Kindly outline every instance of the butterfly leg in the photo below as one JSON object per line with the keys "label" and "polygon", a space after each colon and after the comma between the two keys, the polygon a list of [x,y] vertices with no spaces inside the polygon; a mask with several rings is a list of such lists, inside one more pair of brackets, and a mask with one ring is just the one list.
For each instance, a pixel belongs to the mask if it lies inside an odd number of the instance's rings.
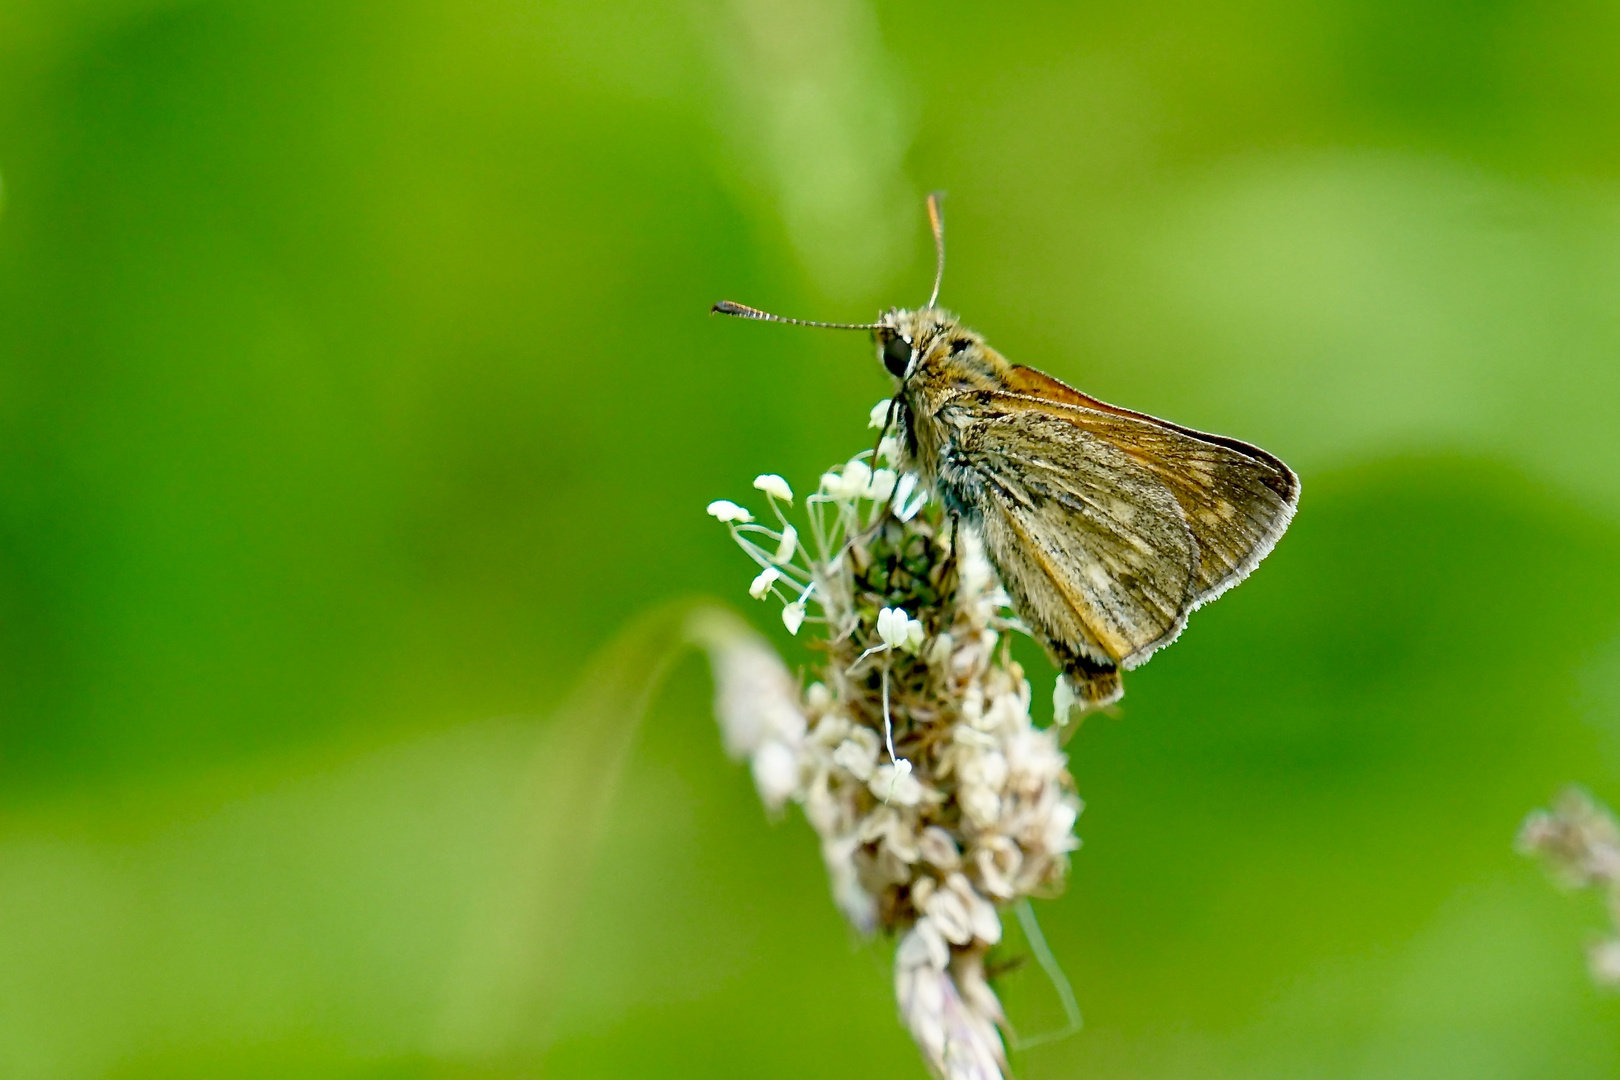
{"label": "butterfly leg", "polygon": [[1109,663],[1100,663],[1088,657],[1064,650],[1060,644],[1048,642],[1048,649],[1063,671],[1081,705],[1088,710],[1102,707],[1118,701],[1123,695],[1123,687],[1118,667]]}

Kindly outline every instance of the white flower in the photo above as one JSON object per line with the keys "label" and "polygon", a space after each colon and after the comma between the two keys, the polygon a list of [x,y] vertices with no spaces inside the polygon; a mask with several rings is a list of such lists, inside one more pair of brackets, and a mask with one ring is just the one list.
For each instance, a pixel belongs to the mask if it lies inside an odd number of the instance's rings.
{"label": "white flower", "polygon": [[972,919],[967,906],[960,895],[948,888],[937,890],[927,898],[925,910],[928,916],[943,937],[954,945],[965,946],[973,940]]}
{"label": "white flower", "polygon": [[879,612],[876,622],[876,629],[881,640],[887,647],[914,652],[920,647],[925,637],[922,622],[911,618],[903,608],[884,608]]}
{"label": "white flower", "polygon": [[1004,755],[995,750],[988,750],[982,753],[965,756],[958,771],[963,783],[981,785],[992,790],[999,790],[1004,786],[1008,773],[1008,763]]}
{"label": "white flower", "polygon": [[820,718],[811,733],[811,737],[819,747],[829,750],[838,746],[851,731],[852,725],[847,718],[837,713],[828,713]]}
{"label": "white flower", "polygon": [[799,757],[786,743],[772,739],[761,745],[754,755],[751,762],[753,776],[762,802],[772,811],[778,811],[798,791],[800,779]]}
{"label": "white flower", "polygon": [[1001,936],[1001,925],[994,906],[977,892],[964,874],[958,872],[948,875],[942,894],[948,892],[959,899],[966,913],[973,937],[989,945],[999,943]]}
{"label": "white flower", "polygon": [[822,844],[822,853],[835,903],[847,920],[861,933],[868,934],[875,928],[877,917],[876,901],[860,884],[854,856],[859,845],[854,837],[826,838]]}
{"label": "white flower", "polygon": [[1074,801],[1063,799],[1054,804],[1046,820],[1042,831],[1041,842],[1048,852],[1055,854],[1075,850],[1081,842],[1072,833],[1079,814],[1079,808]]}
{"label": "white flower", "polygon": [[883,834],[882,843],[884,848],[903,864],[909,865],[918,861],[920,854],[917,837],[910,827],[896,814]]}
{"label": "white flower", "polygon": [[806,817],[818,834],[825,839],[847,835],[854,822],[854,814],[847,800],[832,791],[827,773],[823,770],[816,773],[806,787],[803,798],[803,804]]}
{"label": "white flower", "polygon": [[995,791],[981,785],[964,785],[959,794],[959,800],[965,816],[976,826],[981,829],[988,829],[995,825],[1001,815],[1001,799]]}
{"label": "white flower", "polygon": [[[865,782],[871,778],[877,762],[878,748],[874,737],[870,746],[863,745],[862,741],[852,738],[845,739],[832,751],[831,758],[833,764],[846,771],[860,781]],[[870,729],[859,728],[855,731],[870,734]]]}
{"label": "white flower", "polygon": [[793,493],[785,479],[776,474],[761,474],[752,482],[755,488],[769,495],[787,502],[791,505],[793,500]]}
{"label": "white flower", "polygon": [[803,739],[807,723],[801,709],[793,677],[775,651],[755,633],[734,617],[723,618],[710,615],[690,622],[685,634],[708,652],[715,677],[715,709],[726,749],[734,758],[751,757],[769,739],[793,744]]}
{"label": "white flower", "polygon": [[965,529],[962,534],[963,544],[963,552],[958,564],[959,580],[963,589],[974,595],[981,594],[986,591],[995,579],[994,571],[983,551],[982,543],[975,532]]}
{"label": "white flower", "polygon": [[1053,698],[1055,723],[1059,725],[1065,725],[1071,720],[1071,711],[1080,701],[1069,682],[1067,676],[1060,675],[1054,688]]}
{"label": "white flower", "polygon": [[873,406],[869,414],[869,428],[879,428],[883,427],[888,416],[891,405],[891,399],[884,399]]}
{"label": "white flower", "polygon": [[924,792],[923,786],[912,773],[912,764],[903,758],[893,763],[886,763],[877,767],[867,783],[869,790],[877,797],[885,802],[912,808],[921,802]]}
{"label": "white flower", "polygon": [[1022,853],[1017,844],[1004,835],[994,835],[986,838],[982,845],[974,853],[974,862],[985,890],[999,899],[1010,900],[1017,894],[1016,880],[1023,863]]}
{"label": "white flower", "polygon": [[775,566],[764,568],[753,580],[748,590],[751,597],[755,599],[763,599],[773,585],[782,575]]}
{"label": "white flower", "polygon": [[[815,636],[828,654],[804,689],[776,657],[717,657],[715,674],[746,659],[747,693],[729,693],[720,708],[728,748],[749,760],[762,803],[772,811],[797,801],[819,839],[835,903],[862,934],[880,929],[901,935],[896,954],[896,990],[904,1018],[937,1080],[1000,1080],[1008,1074],[998,1026],[1004,1015],[983,974],[986,955],[1003,934],[996,905],[1056,891],[1067,871],[1079,803],[1059,743],[1059,730],[1031,723],[1029,682],[1004,649],[1008,634],[1021,632],[974,529],[955,530],[916,474],[901,471],[908,455],[894,433],[884,432],[875,457],[861,454],[825,472],[803,511],[808,523],[802,532],[787,522],[793,491],[777,474],[760,474],[754,486],[769,499],[770,527],[734,524],[755,520],[746,508],[721,500],[710,507],[754,564],[750,595],[782,597],[785,628],[797,635],[816,602]],[[1068,684],[1053,694],[1059,720],[1080,711]],[[901,553],[909,565],[899,578],[875,572]],[[944,596],[911,587],[911,579],[950,583]],[[886,400],[871,410],[871,423],[882,427],[891,407]],[[1607,965],[1620,972],[1620,943]],[[925,577],[908,563],[919,557]]]}
{"label": "white flower", "polygon": [[903,608],[892,608],[886,607],[880,610],[876,620],[876,628],[881,640],[889,647],[897,647],[905,641],[905,630],[909,617]]}
{"label": "white flower", "polygon": [[930,938],[937,939],[937,929],[931,935],[925,918],[903,937],[896,953],[895,989],[902,1017],[934,1075],[944,1080],[1002,1080],[1006,1063],[995,1017],[984,1013],[965,1000],[947,968],[949,952],[944,950],[947,962],[935,962],[938,956]]}
{"label": "white flower", "polygon": [[711,502],[707,507],[707,513],[722,522],[737,522],[745,523],[753,521],[753,515],[746,509],[728,500],[721,499]]}
{"label": "white flower", "polygon": [[923,829],[918,838],[918,846],[921,857],[930,864],[942,870],[948,871],[956,869],[961,861],[956,843],[948,831],[936,825],[930,825]]}
{"label": "white flower", "polygon": [[843,491],[846,498],[852,499],[862,497],[865,493],[871,480],[872,470],[863,460],[855,459],[847,463],[842,470]]}
{"label": "white flower", "polygon": [[786,564],[792,560],[797,549],[797,541],[798,535],[795,528],[790,524],[785,526],[782,536],[775,554],[775,558],[778,563]]}

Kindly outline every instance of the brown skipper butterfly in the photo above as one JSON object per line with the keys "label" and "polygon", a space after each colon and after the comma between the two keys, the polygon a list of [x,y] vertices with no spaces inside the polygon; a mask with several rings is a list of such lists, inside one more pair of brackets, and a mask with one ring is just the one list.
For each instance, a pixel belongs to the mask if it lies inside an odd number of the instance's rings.
{"label": "brown skipper butterfly", "polygon": [[936,306],[944,265],[943,222],[937,194],[927,200],[938,258],[933,293],[920,309],[891,309],[870,325],[788,319],[726,300],[712,310],[756,320],[873,332],[878,357],[896,382],[885,426],[895,425],[902,467],[915,473],[959,523],[978,532],[1017,613],[1066,676],[1077,699],[1091,707],[1111,703],[1122,694],[1119,671],[1138,667],[1181,632],[1191,612],[1242,580],[1274,546],[1295,513],[1299,478],[1277,457],[1242,441],[1198,431],[1099,401],[1039,371],[1010,363],[953,314]]}

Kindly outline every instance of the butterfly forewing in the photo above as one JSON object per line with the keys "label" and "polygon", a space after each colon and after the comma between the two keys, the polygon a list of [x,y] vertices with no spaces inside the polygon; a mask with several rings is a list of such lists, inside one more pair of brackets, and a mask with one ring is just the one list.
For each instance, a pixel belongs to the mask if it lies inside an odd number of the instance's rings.
{"label": "butterfly forewing", "polygon": [[1031,368],[1015,367],[1013,383],[1030,408],[1061,417],[1114,446],[1157,477],[1176,499],[1201,554],[1193,607],[1208,601],[1242,580],[1269,551],[1287,527],[1298,501],[1299,483],[1294,473],[1277,458],[1245,442],[1199,432],[1101,402]]}
{"label": "butterfly forewing", "polygon": [[936,416],[952,434],[954,466],[944,481],[966,486],[963,501],[975,505],[988,551],[1017,607],[1062,662],[1076,654],[1109,667],[1143,657],[1178,632],[1198,590],[1199,548],[1174,496],[1153,471],[1117,445],[1094,434],[1061,413],[1046,410],[1018,395],[982,391],[956,395]]}

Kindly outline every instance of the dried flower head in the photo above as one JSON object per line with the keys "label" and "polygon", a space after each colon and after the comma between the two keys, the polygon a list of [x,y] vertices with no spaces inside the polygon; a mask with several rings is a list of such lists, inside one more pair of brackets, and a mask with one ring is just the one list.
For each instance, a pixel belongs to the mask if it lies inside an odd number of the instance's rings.
{"label": "dried flower head", "polygon": [[[1005,1074],[1001,1008],[984,975],[984,956],[1002,938],[999,907],[1062,889],[1080,807],[1055,727],[1039,728],[1030,719],[1030,685],[1007,649],[1007,635],[1021,629],[976,536],[930,503],[914,477],[889,468],[895,447],[886,439],[872,461],[866,453],[822,475],[816,493],[804,499],[806,544],[784,514],[792,488],[774,473],[757,478],[775,525],[758,523],[746,509],[723,500],[709,507],[758,567],[749,595],[780,601],[790,634],[809,624],[821,631],[808,643],[821,657],[803,690],[763,639],[713,624],[691,631],[710,653],[716,672],[718,717],[728,751],[750,761],[762,800],[773,810],[797,801],[819,837],[835,903],[848,921],[864,934],[882,930],[899,937],[894,974],[901,1015],[936,1076],[990,1079]],[[1068,708],[1059,681],[1059,719],[1067,719]]]}
{"label": "dried flower head", "polygon": [[1610,934],[1589,946],[1589,967],[1595,981],[1605,986],[1620,987],[1620,826],[1611,812],[1578,787],[1569,787],[1558,797],[1552,810],[1536,810],[1527,817],[1520,830],[1516,844],[1522,853],[1539,858],[1559,882],[1569,888],[1598,887],[1606,894],[1611,922]]}

